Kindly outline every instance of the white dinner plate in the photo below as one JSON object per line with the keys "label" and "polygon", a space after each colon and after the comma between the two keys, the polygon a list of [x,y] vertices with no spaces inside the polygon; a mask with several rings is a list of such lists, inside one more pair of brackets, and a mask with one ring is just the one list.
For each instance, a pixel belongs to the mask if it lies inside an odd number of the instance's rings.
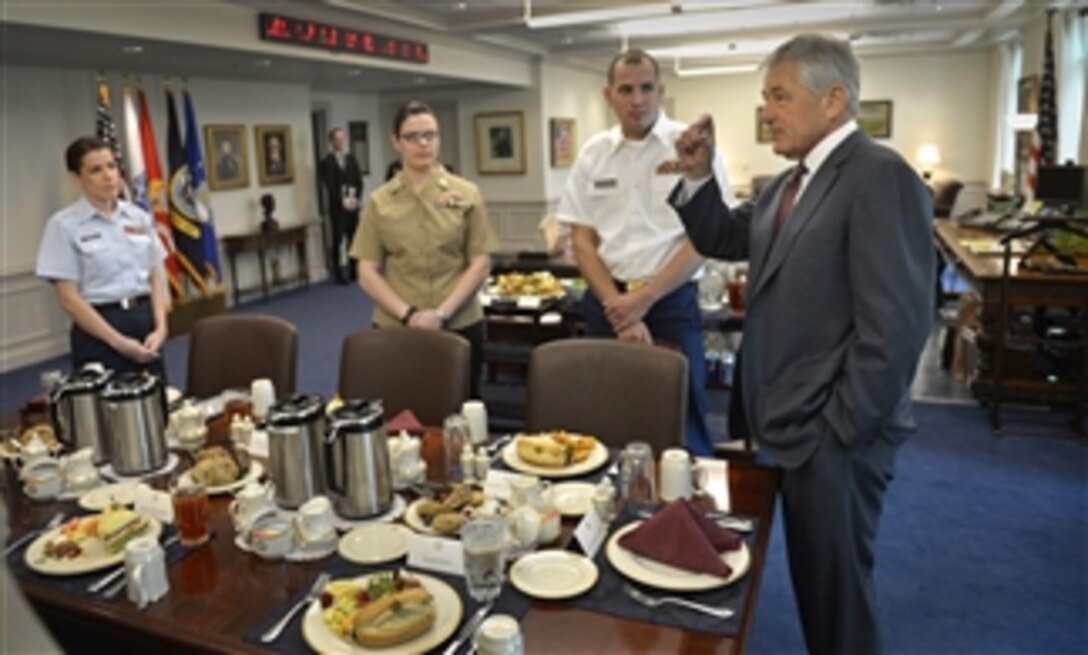
{"label": "white dinner plate", "polygon": [[535,475],[546,478],[561,478],[579,476],[593,471],[607,462],[609,457],[608,450],[599,440],[586,459],[580,462],[563,467],[543,467],[526,462],[520,458],[517,452],[517,436],[502,451],[503,461],[511,468],[520,472]]}
{"label": "white dinner plate", "polygon": [[137,483],[130,481],[110,484],[92,489],[82,494],[78,499],[79,506],[90,511],[101,512],[108,508],[113,504],[128,506],[134,505]]}
{"label": "white dinner plate", "polygon": [[596,488],[594,484],[583,482],[565,482],[556,484],[551,487],[551,501],[562,515],[570,517],[582,516],[588,512],[592,506],[592,498]]}
{"label": "white dinner plate", "polygon": [[[313,601],[303,617],[302,626],[304,640],[314,651],[328,655],[354,655],[376,653],[387,655],[413,654],[426,652],[440,645],[458,629],[463,613],[463,607],[457,592],[446,583],[436,578],[412,571],[410,575],[418,581],[432,594],[435,612],[435,621],[431,629],[416,638],[394,646],[374,649],[364,647],[340,637],[329,628],[322,619],[320,599]],[[365,589],[369,576],[362,576],[354,580]]]}
{"label": "white dinner plate", "polygon": [[592,561],[584,556],[567,551],[557,550],[543,550],[531,553],[517,560],[510,569],[510,580],[515,587],[531,597],[543,599],[555,599],[570,598],[581,594],[593,587],[598,579],[598,569]]}
{"label": "white dinner plate", "polygon": [[438,535],[422,518],[418,512],[418,505],[426,499],[419,498],[408,505],[404,515],[405,523],[412,529],[419,533],[429,535]]}
{"label": "white dinner plate", "polygon": [[704,573],[696,573],[658,562],[634,553],[619,545],[619,538],[638,527],[643,522],[635,521],[625,526],[612,535],[606,546],[606,555],[609,561],[621,574],[645,585],[659,589],[673,591],[703,591],[726,586],[736,581],[748,571],[751,559],[749,550],[746,543],[742,541],[740,550],[721,552],[721,559],[730,567],[732,572],[728,579]]}
{"label": "white dinner plate", "polygon": [[355,528],[340,538],[338,550],[341,556],[350,561],[360,564],[375,564],[395,560],[405,555],[408,551],[408,541],[413,531],[401,525],[390,523],[372,523]]}
{"label": "white dinner plate", "polygon": [[[47,558],[44,554],[46,544],[60,536],[61,526],[45,533],[37,538],[26,550],[24,557],[27,566],[36,572],[48,575],[76,575],[96,571],[123,563],[125,555],[124,550],[115,554],[109,553],[102,541],[97,538],[88,538],[80,544],[83,552],[77,558],[67,559],[59,559]],[[150,527],[141,535],[158,539],[162,529],[161,523],[152,517],[144,515]]]}

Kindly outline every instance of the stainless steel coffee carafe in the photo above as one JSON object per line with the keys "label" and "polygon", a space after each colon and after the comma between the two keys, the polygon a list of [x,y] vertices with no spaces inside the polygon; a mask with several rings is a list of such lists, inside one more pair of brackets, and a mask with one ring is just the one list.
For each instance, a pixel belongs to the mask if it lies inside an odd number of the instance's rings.
{"label": "stainless steel coffee carafe", "polygon": [[167,463],[168,453],[165,436],[166,418],[166,405],[165,390],[160,379],[153,375],[137,373],[127,373],[112,379],[100,393],[109,443],[110,462],[115,472],[120,475],[134,475],[162,468]]}
{"label": "stainless steel coffee carafe", "polygon": [[50,393],[50,414],[55,432],[60,441],[74,451],[88,446],[94,450],[94,463],[99,464],[108,461],[110,451],[99,394],[110,379],[111,373],[97,368],[84,368],[63,379]]}
{"label": "stainless steel coffee carafe", "polygon": [[268,417],[269,467],[270,475],[274,485],[276,503],[282,507],[293,509],[298,507],[314,496],[324,493],[322,446],[325,428],[324,401],[319,395],[295,395],[272,406]]}
{"label": "stainless steel coffee carafe", "polygon": [[324,445],[326,492],[339,516],[350,518],[363,518],[386,512],[392,504],[393,494],[383,408],[380,401],[348,400],[330,415]]}

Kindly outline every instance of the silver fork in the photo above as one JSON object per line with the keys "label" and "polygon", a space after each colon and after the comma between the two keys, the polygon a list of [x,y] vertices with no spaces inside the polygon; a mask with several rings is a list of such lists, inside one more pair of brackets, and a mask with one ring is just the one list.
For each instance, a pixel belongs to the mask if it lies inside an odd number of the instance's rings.
{"label": "silver fork", "polygon": [[30,531],[5,548],[3,555],[5,557],[32,539],[59,526],[66,516],[65,512],[57,512],[43,528]]}
{"label": "silver fork", "polygon": [[261,635],[260,640],[264,643],[270,643],[275,640],[294,617],[302,608],[312,603],[320,594],[331,578],[330,573],[321,573],[315,580],[311,588],[305,597],[299,601],[274,625]]}
{"label": "silver fork", "polygon": [[657,607],[663,604],[671,604],[680,606],[712,616],[725,619],[732,617],[735,613],[732,609],[712,607],[681,598],[665,596],[659,597],[649,595],[626,583],[624,590],[633,600],[648,607]]}

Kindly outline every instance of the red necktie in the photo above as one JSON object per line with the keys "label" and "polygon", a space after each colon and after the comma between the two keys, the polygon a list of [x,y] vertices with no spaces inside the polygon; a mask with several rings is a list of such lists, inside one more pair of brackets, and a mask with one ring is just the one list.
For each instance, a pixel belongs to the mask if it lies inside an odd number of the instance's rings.
{"label": "red necktie", "polygon": [[785,222],[793,211],[803,176],[808,172],[803,163],[799,163],[794,170],[784,187],[774,225],[772,240],[776,238]]}

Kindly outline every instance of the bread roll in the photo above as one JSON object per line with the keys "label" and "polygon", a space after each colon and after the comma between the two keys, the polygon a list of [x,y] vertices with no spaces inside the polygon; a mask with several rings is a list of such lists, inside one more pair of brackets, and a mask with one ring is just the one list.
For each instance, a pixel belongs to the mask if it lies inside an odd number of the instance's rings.
{"label": "bread roll", "polygon": [[545,467],[562,467],[567,465],[569,452],[567,446],[553,439],[548,434],[538,436],[522,436],[517,438],[517,454],[524,461],[533,465]]}
{"label": "bread roll", "polygon": [[413,587],[391,594],[385,595],[357,610],[353,619],[353,638],[358,644],[368,647],[387,647],[408,641],[424,633],[432,627],[435,619],[432,595],[424,587]]}

